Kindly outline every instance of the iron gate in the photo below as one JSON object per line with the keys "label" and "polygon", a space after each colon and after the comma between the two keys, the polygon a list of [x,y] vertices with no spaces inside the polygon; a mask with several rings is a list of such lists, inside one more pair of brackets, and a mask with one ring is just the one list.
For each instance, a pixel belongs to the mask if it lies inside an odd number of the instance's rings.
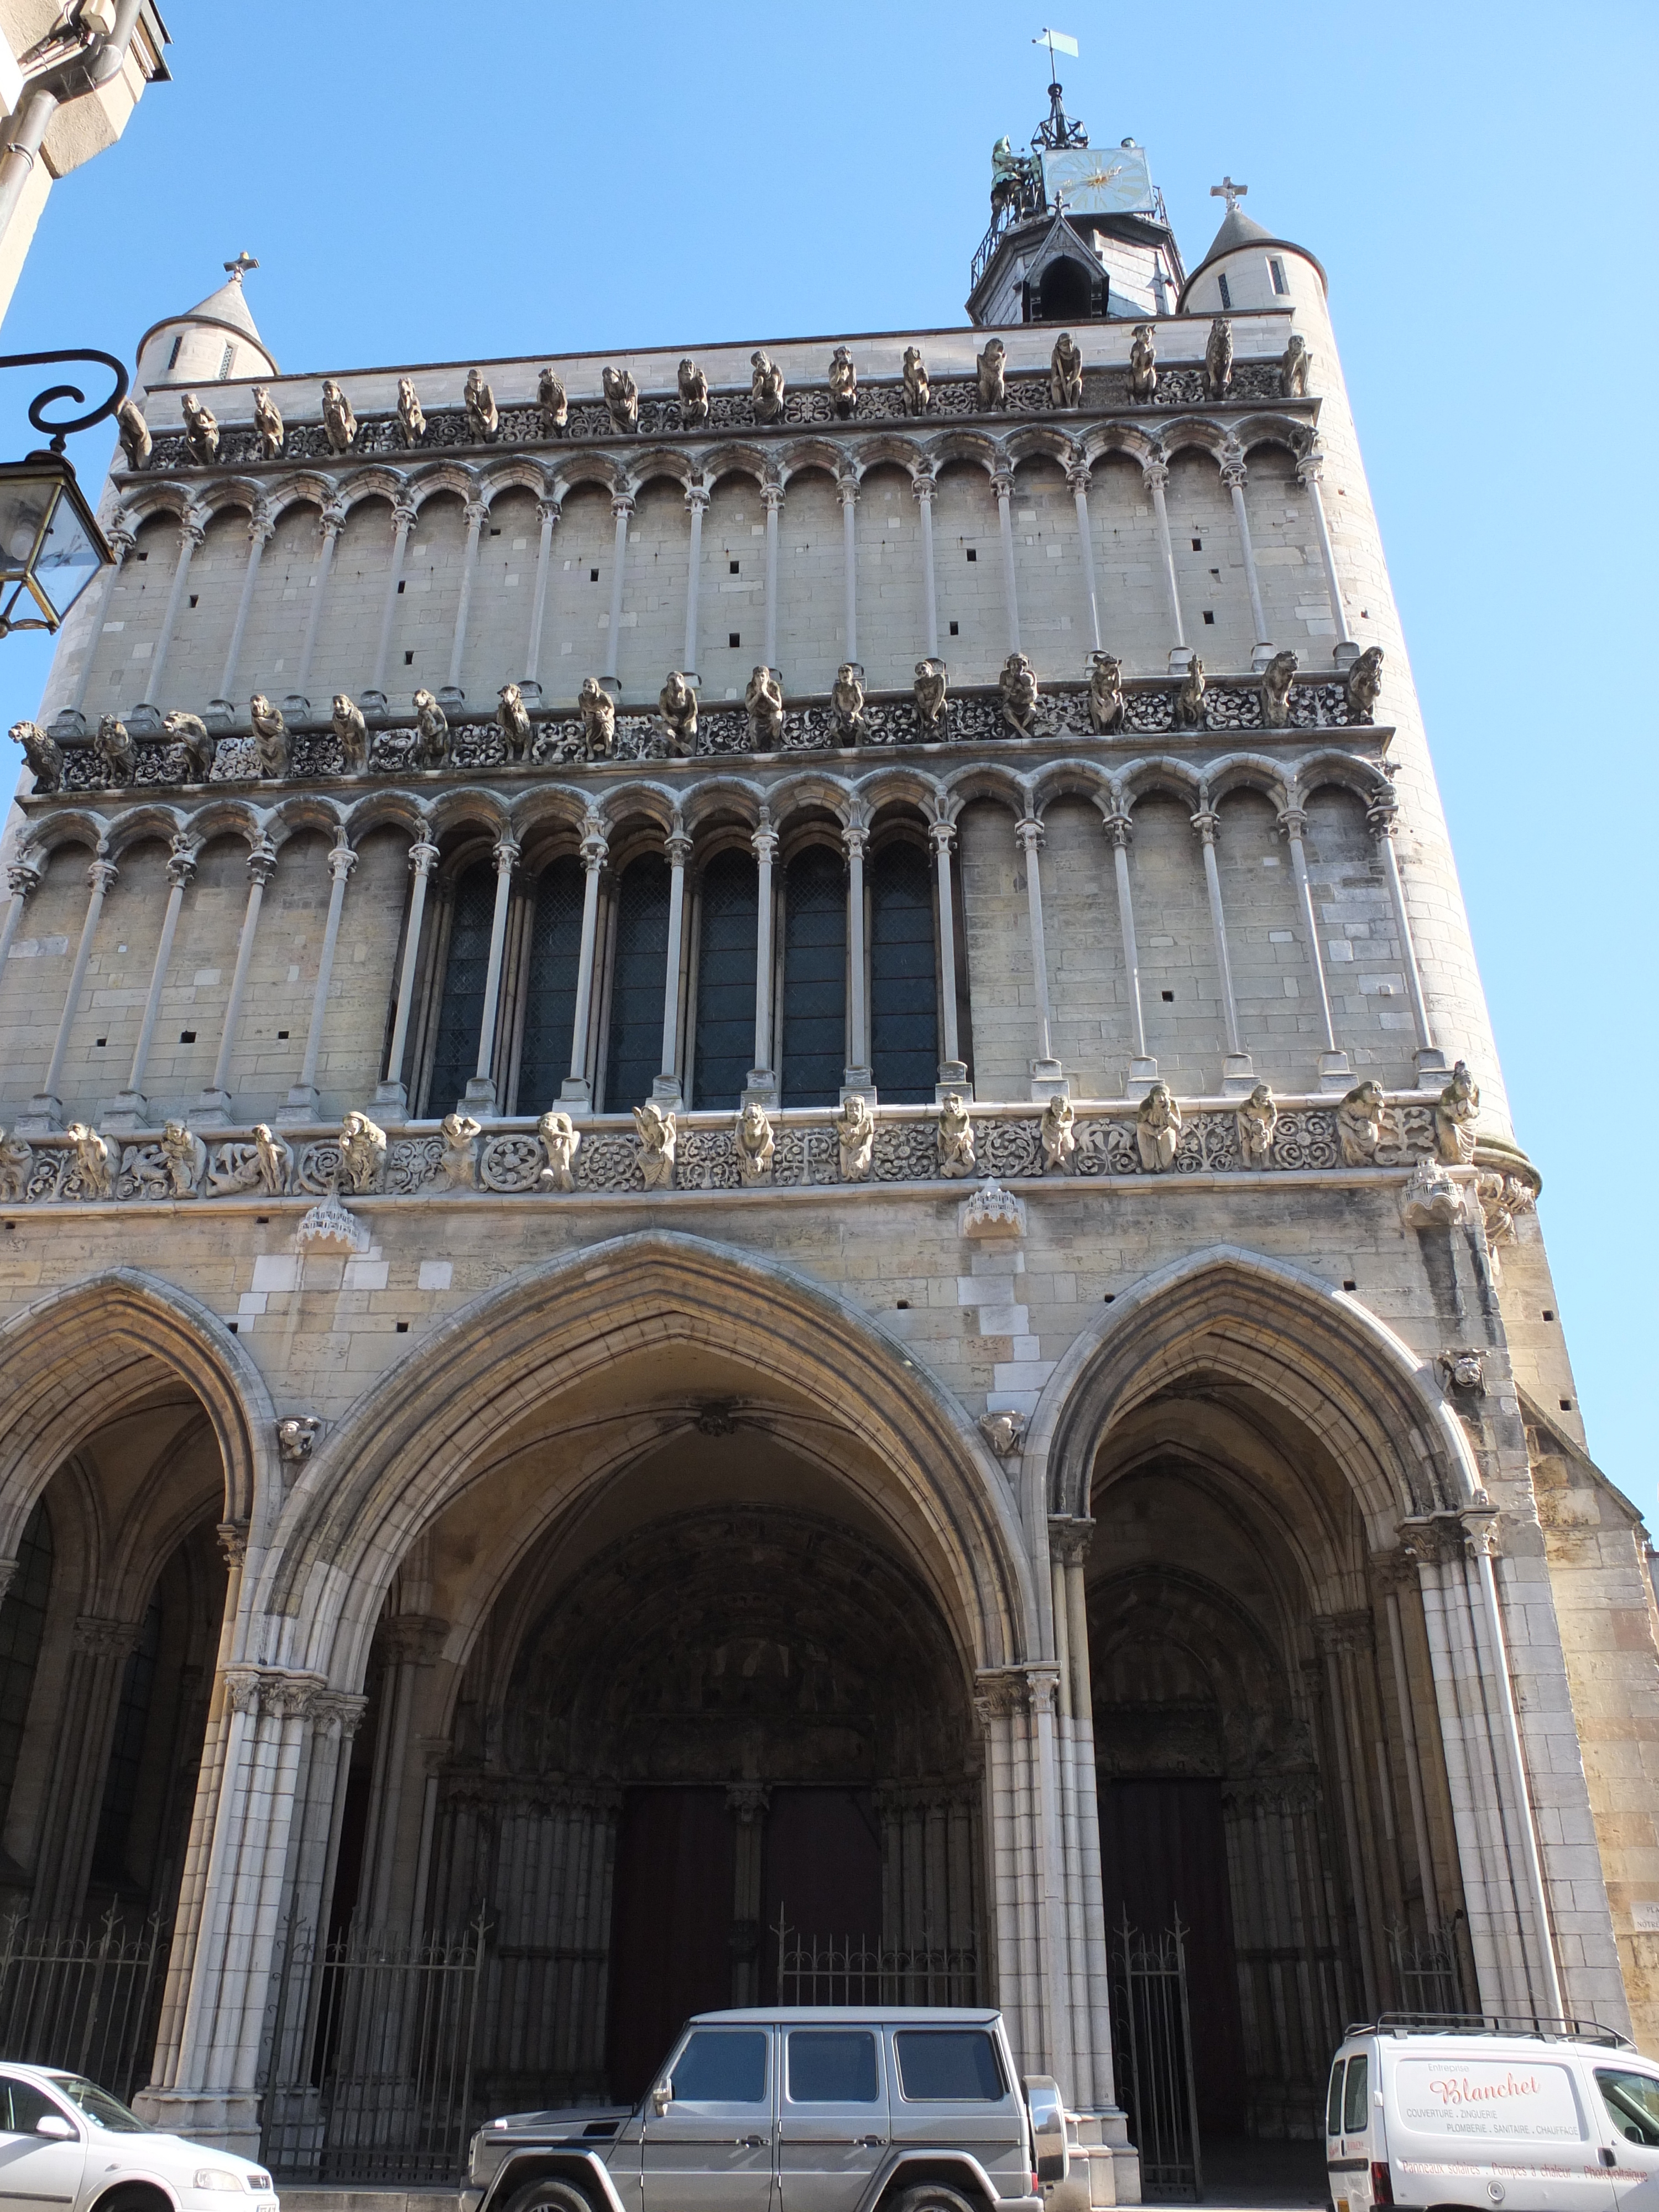
{"label": "iron gate", "polygon": [[148,2081],[167,1957],[167,1930],[154,1917],[131,1935],[113,1909],[97,1924],[36,1929],[24,1915],[9,1917],[0,1937],[0,2051],[19,2062],[60,2067],[86,2075],[124,2100]]}
{"label": "iron gate", "polygon": [[979,2002],[977,1951],[974,1944],[953,1948],[923,1946],[904,1950],[872,1946],[866,1936],[807,1935],[787,1927],[781,1917],[771,1931],[777,1938],[778,2003],[787,2005],[871,2005],[963,2006]]}
{"label": "iron gate", "polygon": [[1461,1909],[1449,1927],[1433,1924],[1419,1933],[1397,1925],[1389,1928],[1389,1939],[1401,2009],[1410,2013],[1434,2015],[1462,2014],[1466,2009],[1456,1941],[1456,1921],[1462,1917]]}
{"label": "iron gate", "polygon": [[1197,2118],[1183,1929],[1177,1909],[1173,1927],[1155,1936],[1143,1936],[1131,1926],[1127,1913],[1115,1937],[1112,1984],[1115,2045],[1121,2068],[1119,2086],[1128,2111],[1131,2138],[1140,2154],[1142,2199],[1149,2203],[1197,2203],[1201,2194],[1201,2162]]}
{"label": "iron gate", "polygon": [[262,2158],[279,2179],[328,2184],[453,2185],[463,2177],[470,2131],[474,2046],[487,1929],[482,1917],[460,1936],[410,1940],[355,1929],[319,1948],[310,1929],[295,1930],[284,1955],[263,2108]]}

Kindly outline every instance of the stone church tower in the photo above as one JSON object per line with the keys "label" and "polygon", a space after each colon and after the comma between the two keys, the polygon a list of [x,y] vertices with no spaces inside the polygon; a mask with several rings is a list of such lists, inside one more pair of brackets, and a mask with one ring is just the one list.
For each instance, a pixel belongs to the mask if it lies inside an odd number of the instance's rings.
{"label": "stone church tower", "polygon": [[[1056,2074],[1078,2114],[1096,2203],[1135,2198],[1138,2121],[1114,2054],[1121,1931],[1185,1928],[1201,2124],[1261,2136],[1317,2135],[1328,2058],[1346,2021],[1395,2007],[1592,2016],[1659,2048],[1655,1608],[1644,1527],[1587,1456],[1522,1132],[1513,1128],[1317,260],[1237,206],[1188,274],[1139,146],[1093,149],[1056,97],[1030,156],[1001,148],[965,327],[358,372],[281,374],[230,281],[142,343],[149,447],[119,456],[104,498],[118,566],[66,624],[23,784],[0,953],[0,1883],[44,1931],[118,1909],[167,1924],[166,1975],[109,2071],[182,2131],[255,2147],[289,2176],[446,2178],[469,2113],[638,2092],[690,2008],[805,1996],[997,2002],[1024,2069]],[[398,2008],[436,1960],[471,1992],[466,2058],[437,2106]],[[340,2008],[371,1949],[385,1964],[373,2065]]]}

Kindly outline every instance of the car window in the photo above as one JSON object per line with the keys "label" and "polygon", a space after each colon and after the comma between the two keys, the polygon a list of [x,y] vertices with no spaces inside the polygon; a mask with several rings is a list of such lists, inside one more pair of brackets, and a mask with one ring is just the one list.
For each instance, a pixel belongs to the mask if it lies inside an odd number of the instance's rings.
{"label": "car window", "polygon": [[895,2038],[901,2088],[905,2100],[915,2101],[951,2100],[999,2101],[1006,2094],[993,2038],[984,2031],[900,2031]]}
{"label": "car window", "polygon": [[145,2124],[114,2097],[85,2077],[69,2075],[53,2075],[54,2085],[63,2095],[100,2127],[112,2132],[148,2133]]}
{"label": "car window", "polygon": [[1328,2136],[1338,2136],[1342,2131],[1342,2092],[1346,2062],[1340,2057],[1333,2067],[1328,2098],[1327,2133]]}
{"label": "car window", "polygon": [[1618,2130],[1627,2139],[1650,2147],[1659,2147],[1659,2080],[1622,2069],[1596,2069],[1596,2080],[1606,2106]]}
{"label": "car window", "polygon": [[1364,2132],[1369,2125],[1368,2094],[1368,2057],[1361,2054],[1351,2057],[1348,2063],[1344,2104],[1343,2133]]}
{"label": "car window", "polygon": [[33,2133],[41,2117],[64,2118],[60,2107],[43,2092],[30,2083],[11,2077],[0,2077],[0,2126],[19,2134]]}
{"label": "car window", "polygon": [[787,2094],[792,2103],[877,2103],[881,2090],[874,2033],[861,2030],[811,2030],[791,2032],[787,2039]]}
{"label": "car window", "polygon": [[759,2104],[766,2101],[768,2035],[764,2030],[699,2030],[692,2033],[673,2066],[672,2080],[676,2101],[743,2104]]}

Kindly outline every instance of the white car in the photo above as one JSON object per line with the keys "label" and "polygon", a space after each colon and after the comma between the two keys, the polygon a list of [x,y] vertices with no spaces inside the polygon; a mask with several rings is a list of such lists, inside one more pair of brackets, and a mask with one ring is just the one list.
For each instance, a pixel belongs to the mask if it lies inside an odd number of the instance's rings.
{"label": "white car", "polygon": [[0,2063],[0,2205],[13,2212],[228,2212],[227,2197],[249,2193],[263,2212],[280,2212],[270,2173],[246,2158],[149,2129],[115,2098],[84,2077],[55,2069]]}

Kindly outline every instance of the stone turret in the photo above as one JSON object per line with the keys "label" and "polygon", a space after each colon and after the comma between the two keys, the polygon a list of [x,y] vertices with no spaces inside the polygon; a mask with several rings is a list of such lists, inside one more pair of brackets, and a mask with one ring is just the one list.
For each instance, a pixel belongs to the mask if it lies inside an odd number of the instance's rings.
{"label": "stone turret", "polygon": [[[258,263],[245,253],[226,265],[227,281],[201,302],[182,314],[168,317],[151,326],[138,342],[134,386],[136,394],[192,388],[232,380],[278,375],[278,366],[259,336],[243,290],[243,275]],[[145,409],[153,420],[167,420],[176,413],[176,404]]]}

